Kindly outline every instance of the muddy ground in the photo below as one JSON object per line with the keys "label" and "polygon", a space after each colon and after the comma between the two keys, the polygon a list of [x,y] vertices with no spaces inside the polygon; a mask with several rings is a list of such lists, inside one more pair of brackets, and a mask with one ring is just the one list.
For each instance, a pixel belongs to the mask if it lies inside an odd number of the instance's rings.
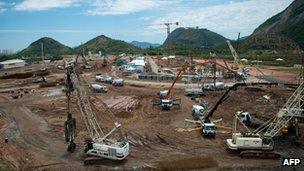
{"label": "muddy ground", "polygon": [[[233,170],[238,169],[242,170],[251,169],[278,169],[281,165],[281,159],[248,159],[239,157],[237,153],[228,151],[224,141],[232,136],[228,129],[218,129],[215,138],[204,138],[201,134],[194,124],[185,122],[185,118],[192,119],[191,112],[192,105],[197,103],[184,95],[184,89],[173,89],[173,97],[181,99],[183,106],[179,109],[175,108],[170,111],[163,111],[157,107],[152,107],[152,101],[159,89],[145,86],[127,85],[123,87],[115,87],[108,85],[109,92],[105,94],[92,93],[88,88],[88,84],[94,82],[94,74],[84,73],[85,86],[89,95],[93,110],[103,130],[111,130],[116,120],[122,124],[122,135],[130,141],[131,147],[130,156],[124,161],[120,163],[105,161],[98,165],[90,166],[83,166],[83,141],[88,138],[85,126],[78,109],[76,95],[73,95],[73,114],[77,121],[77,136],[76,140],[77,146],[75,153],[70,154],[66,150],[67,146],[64,142],[64,129],[63,124],[66,119],[66,99],[61,86],[45,88],[40,88],[35,84],[28,83],[23,85],[24,80],[0,80],[1,89],[0,98],[0,124],[1,128],[0,135],[0,151],[4,159],[8,161],[18,170],[75,170],[124,169],[160,169],[167,170],[186,169]],[[214,112],[213,119],[223,119],[217,125],[231,128],[233,124],[233,114],[240,110],[249,112],[259,119],[265,121],[274,116],[285,103],[294,90],[284,87],[264,87],[257,89],[239,88]],[[276,149],[285,157],[304,157],[304,151],[303,146],[295,146],[288,137],[280,137],[276,143]],[[212,106],[226,90],[208,92],[198,100],[206,101]],[[20,86],[25,86],[29,89],[28,93],[21,92],[23,96],[17,99],[13,99],[10,90],[16,88],[16,83]],[[109,112],[100,104],[101,100],[106,101],[113,113]],[[116,103],[120,101],[128,101],[118,107]],[[95,72],[104,72],[109,69],[96,69]],[[63,76],[62,71],[57,71],[56,76]],[[263,99],[263,95],[268,95],[270,100]],[[117,137],[120,135],[118,131],[112,136]],[[3,142],[5,138],[9,139],[8,143]],[[303,136],[299,139],[304,142]],[[241,126],[239,130],[244,130]]]}

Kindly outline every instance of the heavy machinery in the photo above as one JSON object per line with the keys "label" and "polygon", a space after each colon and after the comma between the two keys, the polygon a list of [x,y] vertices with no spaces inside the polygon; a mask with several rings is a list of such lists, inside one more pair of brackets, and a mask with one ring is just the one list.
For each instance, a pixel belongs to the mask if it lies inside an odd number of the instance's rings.
{"label": "heavy machinery", "polygon": [[229,40],[226,41],[228,45],[232,55],[234,59],[234,64],[233,69],[238,69],[239,67],[239,57],[236,51]]}
{"label": "heavy machinery", "polygon": [[93,92],[102,93],[107,93],[108,92],[108,88],[105,86],[104,86],[97,84],[91,84],[90,87]]}
{"label": "heavy machinery", "polygon": [[77,145],[73,142],[76,135],[76,123],[75,118],[73,118],[70,110],[71,102],[70,97],[71,93],[75,90],[76,92],[78,104],[79,109],[87,129],[90,139],[85,142],[84,152],[86,156],[84,163],[89,164],[90,162],[98,160],[102,158],[113,160],[122,160],[126,158],[129,154],[129,142],[124,139],[114,140],[116,139],[109,139],[109,136],[115,131],[121,127],[120,123],[116,123],[113,129],[107,133],[104,132],[97,121],[91,107],[90,102],[87,96],[83,86],[80,80],[80,75],[76,71],[75,67],[74,62],[69,62],[65,64],[67,79],[66,77],[67,89],[66,89],[68,104],[68,117],[65,123],[65,128],[66,141],[69,142],[68,151],[73,152]]}
{"label": "heavy machinery", "polygon": [[92,67],[88,62],[86,58],[85,59],[84,49],[82,49],[82,52],[77,55],[75,59],[75,64],[78,64],[79,60],[78,62],[79,56],[82,58],[83,62],[81,66],[83,69],[91,69]]}
{"label": "heavy machinery", "polygon": [[[209,124],[214,125],[214,121],[210,120],[213,116],[213,114],[222,103],[230,97],[233,92],[237,90],[238,87],[243,86],[247,86],[247,84],[245,83],[237,83],[232,86],[228,88],[225,92],[215,104],[212,108],[209,108],[207,103],[206,102],[202,104],[198,105],[193,105],[192,111],[192,115],[194,119],[195,120],[202,124],[202,133],[204,133],[204,129],[208,129],[203,125]],[[248,117],[246,118],[245,119],[245,115],[246,114],[242,115],[239,112],[239,116],[244,116],[243,120],[242,118],[242,124],[243,122],[245,123],[252,124],[256,125],[257,124],[252,121],[256,119],[249,115],[249,112],[246,116]],[[263,85],[263,83],[257,83],[252,85],[259,85],[259,84]],[[210,127],[209,132],[211,128],[214,128],[213,132],[215,133],[215,127]],[[265,84],[268,85],[270,84]],[[250,116],[250,119],[247,118],[249,118]]]}
{"label": "heavy machinery", "polygon": [[114,80],[113,78],[112,85],[115,86],[124,86],[124,80],[120,78],[115,78]]}
{"label": "heavy machinery", "polygon": [[304,83],[302,82],[285,104],[279,111],[276,116],[266,122],[254,131],[251,131],[241,122],[246,129],[248,133],[244,133],[236,132],[236,121],[241,119],[236,115],[235,116],[234,132],[231,139],[227,139],[226,142],[227,145],[230,150],[241,150],[240,155],[243,157],[255,157],[253,156],[262,157],[266,157],[277,158],[281,156],[272,150],[274,149],[274,142],[273,138],[279,134],[280,134],[281,130],[287,126],[290,122],[295,117],[303,116],[304,92]]}
{"label": "heavy machinery", "polygon": [[180,99],[172,99],[171,93],[174,86],[178,79],[180,79],[181,76],[184,71],[188,68],[188,64],[186,62],[179,71],[178,71],[176,76],[168,90],[160,91],[157,94],[157,99],[153,101],[153,105],[156,106],[161,106],[163,110],[170,110],[173,106],[177,106],[180,107],[181,105]]}
{"label": "heavy machinery", "polygon": [[205,112],[208,108],[208,103],[206,102],[203,103],[198,105],[193,105],[192,108],[192,115],[195,121],[196,120],[203,120],[204,114]]}

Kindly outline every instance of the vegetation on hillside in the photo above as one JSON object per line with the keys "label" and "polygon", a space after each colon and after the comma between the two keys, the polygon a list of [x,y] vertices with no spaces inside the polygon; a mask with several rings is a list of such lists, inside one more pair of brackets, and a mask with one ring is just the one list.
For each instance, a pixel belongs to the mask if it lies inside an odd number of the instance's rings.
{"label": "vegetation on hillside", "polygon": [[26,48],[14,55],[13,56],[17,58],[24,59],[29,63],[31,63],[42,60],[41,55],[42,57],[42,51],[41,46],[43,43],[44,58],[47,60],[55,60],[62,59],[62,55],[72,54],[74,50],[69,47],[64,45],[57,41],[51,38],[47,37],[44,37],[32,43]]}
{"label": "vegetation on hillside", "polygon": [[123,53],[130,54],[135,54],[140,52],[140,49],[126,42],[119,40],[112,39],[107,37],[103,35],[101,35],[90,40],[84,44],[77,47],[75,49],[76,52],[80,52],[83,48],[86,51],[90,51],[93,53],[98,53],[99,51],[103,54],[119,54]]}

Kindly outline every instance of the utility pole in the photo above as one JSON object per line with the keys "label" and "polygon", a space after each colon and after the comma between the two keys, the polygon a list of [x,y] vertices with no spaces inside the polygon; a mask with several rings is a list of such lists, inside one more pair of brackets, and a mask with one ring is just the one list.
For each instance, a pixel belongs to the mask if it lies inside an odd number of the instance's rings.
{"label": "utility pole", "polygon": [[236,52],[239,52],[239,47],[240,41],[239,43],[240,39],[240,33],[239,31],[238,36],[236,48]]}

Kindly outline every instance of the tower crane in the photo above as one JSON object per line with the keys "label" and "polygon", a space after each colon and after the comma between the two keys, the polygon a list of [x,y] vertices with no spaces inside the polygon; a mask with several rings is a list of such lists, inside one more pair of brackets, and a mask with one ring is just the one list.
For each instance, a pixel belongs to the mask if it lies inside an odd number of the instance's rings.
{"label": "tower crane", "polygon": [[[171,25],[175,25],[178,26],[179,24],[179,22],[164,22],[166,23],[156,24],[152,24],[149,26],[156,25],[162,25],[166,26],[167,36],[168,39],[170,32],[171,34]],[[170,55],[170,50],[169,45],[167,45],[168,55],[169,57]]]}
{"label": "tower crane", "polygon": [[273,138],[278,135],[283,128],[295,117],[303,115],[304,93],[304,83],[303,81],[280,110],[275,117],[269,120],[255,130],[251,131],[241,122],[246,129],[247,129],[248,133],[244,134],[236,132],[236,123],[239,118],[235,114],[235,122],[234,131],[231,139],[227,139],[226,142],[227,145],[230,150],[239,150],[241,151],[240,155],[244,157],[250,157],[254,156],[278,158],[280,155],[272,151],[274,148],[274,143]]}
{"label": "tower crane", "polygon": [[76,122],[74,117],[73,119],[70,110],[70,96],[72,91],[76,91],[78,106],[79,109],[86,127],[89,134],[90,140],[86,141],[84,153],[85,151],[86,156],[94,156],[92,157],[87,157],[83,163],[87,164],[98,159],[103,158],[114,160],[122,160],[126,158],[129,154],[129,142],[125,140],[116,140],[108,138],[112,133],[121,127],[121,124],[115,122],[115,127],[107,133],[104,132],[97,121],[91,107],[90,102],[86,94],[86,92],[80,80],[80,76],[77,72],[73,62],[69,62],[65,64],[67,78],[67,82],[68,88],[66,90],[68,95],[68,117],[65,123],[66,137],[66,141],[69,142],[68,151],[73,152],[76,146],[74,142],[74,138],[76,134]]}

